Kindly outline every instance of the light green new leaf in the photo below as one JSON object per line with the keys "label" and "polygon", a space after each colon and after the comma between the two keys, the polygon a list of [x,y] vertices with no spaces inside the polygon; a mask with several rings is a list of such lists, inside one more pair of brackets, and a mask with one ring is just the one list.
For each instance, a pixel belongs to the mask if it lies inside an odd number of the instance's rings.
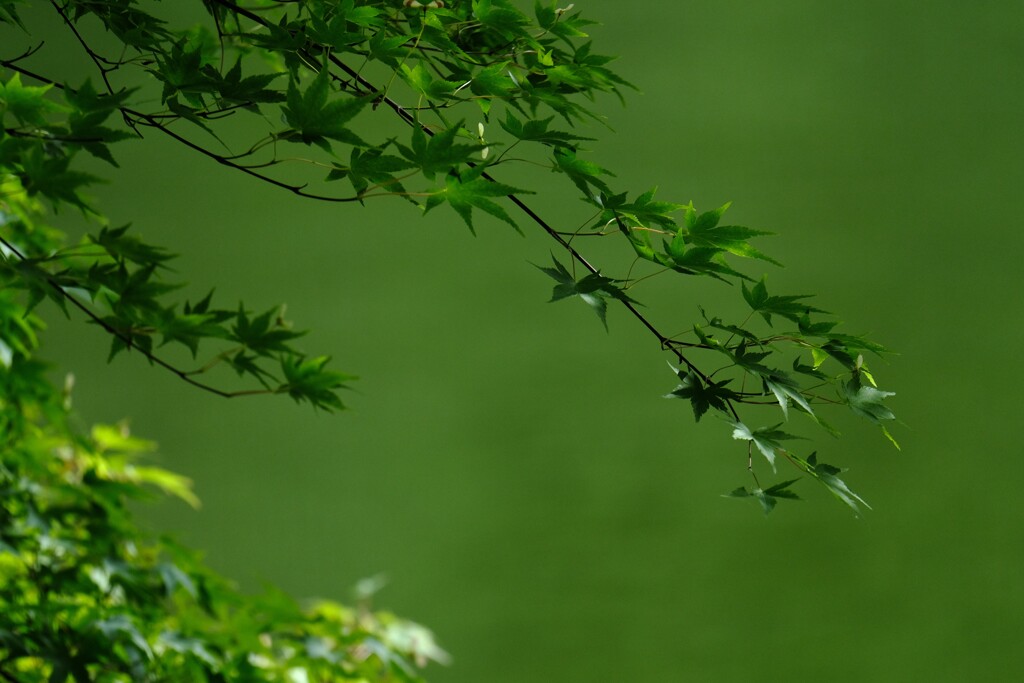
{"label": "light green new leaf", "polygon": [[153,467],[142,467],[136,466],[126,471],[131,480],[138,483],[153,485],[170,495],[178,498],[196,510],[202,505],[199,499],[192,490],[192,481],[188,478],[161,468]]}
{"label": "light green new leaf", "polygon": [[97,424],[92,427],[91,436],[95,443],[97,450],[103,453],[115,453],[121,456],[133,456],[143,453],[151,452],[156,449],[156,444],[151,441],[131,436],[125,425],[109,425]]}
{"label": "light green new leaf", "polygon": [[46,98],[46,94],[53,86],[26,86],[22,84],[20,74],[16,72],[6,84],[0,82],[0,123],[8,113],[20,124],[41,126],[46,124],[45,114],[64,111],[65,108],[53,101]]}

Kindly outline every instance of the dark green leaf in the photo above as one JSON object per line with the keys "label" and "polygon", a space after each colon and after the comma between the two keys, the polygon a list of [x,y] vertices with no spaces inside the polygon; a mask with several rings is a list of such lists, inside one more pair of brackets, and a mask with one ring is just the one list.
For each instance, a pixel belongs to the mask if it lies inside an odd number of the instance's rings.
{"label": "dark green leaf", "polygon": [[816,453],[812,453],[805,461],[796,455],[790,454],[792,461],[826,487],[833,495],[851,508],[859,517],[861,504],[870,510],[870,506],[858,494],[854,493],[838,475],[846,470],[824,463],[818,463]]}
{"label": "dark green leaf", "polygon": [[[591,140],[594,138],[588,138],[560,131],[551,130],[547,129],[553,118],[520,121],[508,110],[505,121],[498,123],[502,128],[519,140],[536,142],[554,147],[565,147],[575,150],[574,143],[581,141]],[[591,170],[602,171],[595,167]]]}
{"label": "dark green leaf", "polygon": [[489,197],[503,197],[515,194],[530,193],[521,189],[488,180],[481,177],[484,167],[479,166],[474,169],[468,169],[461,174],[449,173],[446,177],[445,188],[431,196],[426,205],[427,211],[445,200],[461,216],[471,231],[475,231],[472,219],[472,208],[478,208],[509,224],[518,231],[519,228],[503,207],[492,201]]}
{"label": "dark green leaf", "polygon": [[619,281],[593,273],[587,275],[578,281],[569,272],[558,260],[552,257],[554,268],[535,266],[558,282],[553,291],[551,303],[572,296],[578,296],[593,309],[607,330],[607,298],[613,298],[624,302],[637,303],[628,297],[618,284]]}
{"label": "dark green leaf", "polygon": [[766,489],[756,488],[749,490],[744,487],[738,487],[724,497],[744,498],[751,497],[758,501],[766,516],[774,509],[779,499],[800,500],[799,496],[793,491],[789,487],[799,480],[795,479],[782,482]]}
{"label": "dark green leaf", "polygon": [[763,378],[765,385],[775,396],[787,420],[789,403],[794,403],[807,413],[813,417],[814,412],[806,398],[803,394],[798,384],[785,374],[778,371],[774,371]]}
{"label": "dark green leaf", "polygon": [[688,399],[691,403],[696,421],[699,421],[709,408],[714,408],[724,413],[728,413],[728,401],[737,399],[738,395],[725,386],[732,381],[728,379],[718,382],[704,383],[693,370],[684,371],[673,366],[673,370],[682,381],[678,387],[664,397],[673,398]]}
{"label": "dark green leaf", "polygon": [[403,156],[421,169],[425,176],[432,180],[437,173],[445,173],[471,160],[473,156],[484,148],[484,144],[458,144],[454,142],[462,126],[461,122],[428,138],[420,126],[413,127],[410,148],[400,144],[397,145]]}
{"label": "dark green leaf", "polygon": [[734,439],[750,441],[761,453],[775,469],[775,459],[777,450],[784,450],[781,442],[801,438],[784,432],[778,429],[782,423],[769,427],[763,427],[753,431],[740,421],[731,424],[734,428],[732,435]]}
{"label": "dark green leaf", "polygon": [[842,397],[854,413],[871,421],[876,424],[880,424],[884,420],[895,420],[895,414],[881,402],[886,398],[895,395],[895,392],[882,391],[874,387],[862,384],[859,379],[855,378],[842,384]]}
{"label": "dark green leaf", "polygon": [[330,149],[325,139],[331,139],[353,145],[366,146],[364,141],[344,125],[359,113],[372,100],[370,96],[362,97],[344,96],[330,101],[330,82],[327,68],[322,68],[304,92],[300,92],[297,82],[294,78],[288,83],[287,102],[283,108],[287,122],[298,133],[298,137],[304,144],[313,144]]}
{"label": "dark green leaf", "polygon": [[778,315],[797,323],[811,312],[825,312],[801,302],[812,295],[769,296],[766,287],[766,279],[762,278],[754,287],[748,289],[746,285],[742,284],[742,289],[744,298],[752,310],[760,314],[768,324],[772,324],[771,315]]}

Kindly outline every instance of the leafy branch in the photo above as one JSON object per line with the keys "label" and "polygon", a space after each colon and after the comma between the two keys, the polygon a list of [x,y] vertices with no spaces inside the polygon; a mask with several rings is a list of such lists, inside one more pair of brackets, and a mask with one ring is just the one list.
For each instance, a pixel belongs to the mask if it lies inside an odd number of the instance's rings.
{"label": "leafy branch", "polygon": [[[502,200],[551,238],[570,261],[540,268],[556,281],[552,301],[579,298],[607,325],[608,300],[615,300],[673,356],[679,385],[667,396],[689,401],[696,420],[713,410],[728,419],[736,439],[747,441],[747,464],[760,500],[786,498],[791,482],[762,489],[751,456],[756,448],[774,469],[785,432],[779,426],[748,428],[739,408],[777,406],[785,423],[797,412],[833,434],[820,407],[839,404],[881,427],[896,417],[882,401],[893,394],[877,388],[863,354],[885,354],[885,348],[860,336],[836,332],[836,323],[804,296],[769,293],[766,279],[755,280],[737,268],[735,261],[779,263],[750,242],[770,233],[722,221],[730,205],[699,213],[691,203],[661,201],[652,189],[636,194],[616,190],[616,174],[586,158],[585,144],[594,140],[575,131],[582,122],[602,120],[588,105],[597,93],[621,94],[632,85],[608,68],[612,58],[595,53],[585,29],[591,22],[553,2],[536,2],[531,18],[507,0],[441,3],[339,2],[203,2],[214,27],[177,31],[130,3],[127,13],[110,2],[68,0],[52,5],[101,76],[107,91],[101,97],[87,83],[73,90],[22,65],[35,51],[0,62],[5,68],[64,91],[65,105],[12,78],[0,100],[7,119],[4,142],[15,152],[9,165],[27,193],[92,211],[77,190],[95,181],[70,169],[70,160],[79,149],[114,163],[106,145],[128,134],[100,126],[102,118],[116,111],[136,135],[153,129],[215,162],[295,195],[319,201],[353,203],[384,196],[399,197],[426,212],[447,204],[472,232],[479,211],[521,230]],[[635,297],[638,283],[672,275],[738,284],[748,313],[739,325],[700,310],[704,322],[672,336]],[[593,213],[576,231],[561,230],[542,217],[523,198],[535,190],[503,184],[492,172],[508,163],[540,166],[566,179]],[[319,360],[280,365],[287,381],[273,386],[264,371],[221,353],[201,367],[209,369],[226,361],[264,386],[249,393],[291,393],[298,380],[311,372],[307,390],[315,394],[327,380]],[[576,238],[615,235],[625,241],[623,277],[596,262],[575,245]],[[271,129],[240,151],[232,151],[226,118],[249,113],[261,117]],[[123,44],[123,54],[112,60],[92,48],[80,20],[93,17]],[[404,129],[376,143],[359,130],[361,119],[384,106]],[[343,181],[352,185],[353,194],[324,191],[274,170],[286,164],[301,164],[330,188]],[[130,72],[141,70],[154,79],[160,108],[145,111]],[[495,119],[506,138],[493,138],[485,128]],[[303,154],[281,153],[279,147],[305,147]],[[71,126],[89,111],[91,126]],[[795,454],[784,461],[808,473]],[[247,325],[238,312],[232,336]],[[263,112],[277,110],[282,128]],[[226,336],[215,324],[208,336]],[[755,329],[751,320],[763,322],[769,331]],[[165,327],[182,321],[169,314]],[[174,369],[183,379],[195,374]]]}

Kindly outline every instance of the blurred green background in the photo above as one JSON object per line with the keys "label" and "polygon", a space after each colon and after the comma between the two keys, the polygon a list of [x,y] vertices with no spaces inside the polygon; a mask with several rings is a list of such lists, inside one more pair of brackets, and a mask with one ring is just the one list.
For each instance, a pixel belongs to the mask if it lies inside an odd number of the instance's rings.
{"label": "blurred green background", "polygon": [[[205,550],[212,564],[254,590],[269,581],[296,595],[347,599],[356,580],[383,571],[390,581],[377,603],[433,627],[455,662],[428,675],[435,683],[595,681],[1012,681],[1024,672],[1024,517],[1019,503],[1024,477],[1019,441],[1021,312],[1024,194],[1024,6],[1020,1],[626,2],[591,0],[575,6],[605,25],[594,28],[597,52],[622,55],[617,70],[644,90],[624,108],[605,102],[614,133],[595,128],[594,160],[618,173],[618,187],[640,191],[659,184],[662,197],[709,208],[733,199],[732,221],[780,233],[760,245],[789,266],[770,270],[770,285],[785,293],[816,292],[821,306],[902,353],[873,369],[901,420],[899,454],[869,424],[846,423],[842,440],[820,439],[823,458],[852,468],[848,480],[875,508],[861,520],[806,481],[798,486],[806,501],[782,505],[767,519],[750,503],[717,497],[746,481],[742,451],[717,419],[694,424],[688,404],[659,398],[674,385],[656,345],[623,311],[611,310],[609,335],[581,302],[546,304],[551,282],[530,264],[546,261],[553,244],[528,226],[525,240],[495,221],[482,221],[475,240],[446,208],[423,218],[398,202],[359,207],[320,206],[269,190],[157,138],[121,145],[122,170],[98,195],[114,222],[133,221],[141,235],[184,255],[176,265],[199,292],[214,284],[223,303],[243,298],[256,308],[287,301],[289,317],[312,331],[303,345],[361,376],[348,413],[328,417],[277,399],[223,401],[196,391],[134,357],[104,365],[108,339],[79,321],[54,323],[47,353],[77,375],[77,410],[91,422],[131,418],[134,432],[161,442],[160,462],[195,479],[204,507],[198,514],[173,503],[143,510],[151,525]],[[653,296],[683,322],[697,318],[697,302],[723,314],[743,309],[737,291],[683,280],[672,295]],[[584,217],[569,185],[554,178],[565,192],[540,200],[550,214],[574,226]]]}

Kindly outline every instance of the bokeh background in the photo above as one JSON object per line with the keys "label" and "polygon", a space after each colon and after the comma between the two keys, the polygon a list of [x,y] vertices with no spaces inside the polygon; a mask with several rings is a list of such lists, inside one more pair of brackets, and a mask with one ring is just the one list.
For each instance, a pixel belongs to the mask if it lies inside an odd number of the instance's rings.
{"label": "bokeh background", "polygon": [[[270,582],[296,595],[347,599],[356,580],[383,572],[390,581],[377,603],[431,626],[455,663],[429,671],[436,683],[595,681],[1014,681],[1024,672],[1024,531],[1020,401],[1024,232],[1024,5],[1017,1],[703,2],[587,0],[575,6],[604,24],[593,31],[598,52],[622,55],[617,69],[641,88],[625,108],[604,102],[614,132],[595,128],[594,160],[618,173],[618,186],[640,191],[657,184],[663,196],[709,208],[733,199],[732,220],[780,233],[762,246],[789,266],[770,270],[770,285],[785,293],[815,292],[821,305],[902,354],[873,367],[903,424],[893,428],[904,449],[896,453],[868,423],[845,422],[842,440],[821,439],[822,458],[851,468],[848,480],[875,508],[861,520],[806,481],[798,486],[806,498],[764,517],[753,503],[718,497],[746,481],[742,454],[717,419],[694,425],[688,404],[659,398],[674,385],[655,343],[623,312],[612,309],[608,334],[581,302],[546,303],[551,283],[530,264],[546,261],[552,244],[528,227],[525,240],[500,223],[482,221],[474,239],[447,208],[423,218],[399,202],[360,207],[318,206],[255,184],[157,138],[121,145],[122,171],[96,193],[109,216],[183,255],[176,265],[200,293],[213,284],[222,300],[262,307],[287,301],[289,317],[312,331],[302,345],[361,377],[347,413],[329,417],[275,398],[225,401],[201,393],[132,357],[104,365],[108,339],[80,321],[54,322],[47,353],[77,375],[77,410],[90,422],[131,418],[134,433],[160,441],[160,463],[193,477],[205,507],[197,513],[175,503],[142,509],[149,525],[205,550],[211,564],[253,591]],[[682,281],[674,292],[653,295],[682,321],[695,320],[699,301],[722,312],[743,310],[737,291]],[[573,189],[541,179],[565,192],[542,200],[557,219],[573,225],[583,219]]]}

